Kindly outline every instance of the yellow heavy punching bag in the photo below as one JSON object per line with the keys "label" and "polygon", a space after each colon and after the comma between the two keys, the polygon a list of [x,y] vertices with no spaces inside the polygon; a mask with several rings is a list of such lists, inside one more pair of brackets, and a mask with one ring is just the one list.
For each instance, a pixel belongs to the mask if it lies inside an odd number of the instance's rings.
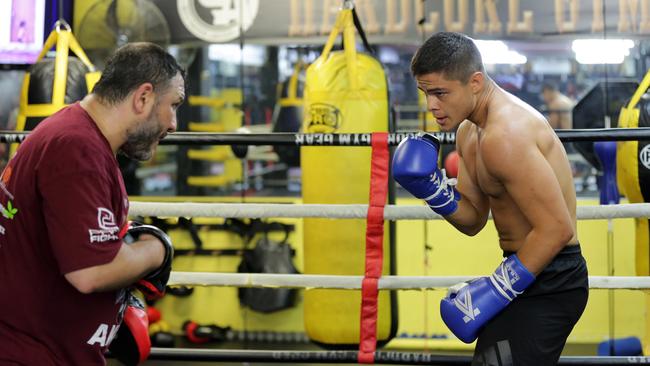
{"label": "yellow heavy punching bag", "polygon": [[[650,202],[650,140],[642,140],[640,141],[626,141],[618,142],[617,151],[617,175],[619,190],[626,196],[630,203],[637,203]],[[646,93],[650,84],[650,70],[646,75],[629,102],[620,112],[618,126],[624,128],[650,127],[650,95]],[[649,220],[645,218],[636,218],[635,223],[635,249],[636,275],[641,276],[650,276],[650,249]],[[644,354],[650,354],[650,297],[646,291],[646,334],[643,340]]]}
{"label": "yellow heavy punching bag", "polygon": [[[363,133],[388,131],[389,121],[388,93],[385,73],[380,63],[370,55],[358,53],[355,48],[355,26],[353,9],[344,9],[339,12],[335,25],[319,58],[307,68],[304,95],[305,100],[302,130],[306,133]],[[301,156],[303,202],[309,204],[368,204],[370,179],[371,149],[364,147],[302,147]],[[304,272],[311,274],[364,275],[366,220],[304,219]],[[361,295],[359,291],[336,290],[306,290],[304,297],[304,319],[306,331],[310,339],[325,346],[345,347],[359,345]],[[378,299],[377,340],[380,345],[391,339],[396,331],[397,314],[393,293],[380,290]],[[384,223],[384,257],[382,274],[389,274],[391,265],[389,224]],[[343,36],[344,51],[331,51],[334,43],[341,32]]]}

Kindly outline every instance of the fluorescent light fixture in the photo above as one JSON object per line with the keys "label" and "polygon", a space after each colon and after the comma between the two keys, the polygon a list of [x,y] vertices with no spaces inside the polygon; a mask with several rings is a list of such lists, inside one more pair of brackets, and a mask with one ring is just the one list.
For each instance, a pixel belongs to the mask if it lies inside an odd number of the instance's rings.
{"label": "fluorescent light fixture", "polygon": [[397,51],[396,49],[388,47],[380,47],[378,51],[378,57],[380,61],[384,64],[399,64],[400,60],[400,56]]}
{"label": "fluorescent light fixture", "polygon": [[634,47],[634,41],[627,39],[578,39],[573,41],[572,48],[575,54],[576,61],[582,64],[621,64],[630,53],[630,49]]}
{"label": "fluorescent light fixture", "polygon": [[509,49],[507,45],[503,41],[495,40],[476,40],[475,42],[481,54],[484,64],[525,64],[527,61],[527,57],[515,51]]}
{"label": "fluorescent light fixture", "polygon": [[264,48],[262,46],[254,45],[244,45],[242,55],[242,50],[238,44],[212,44],[208,46],[208,59],[214,61],[220,61],[228,63],[237,64],[243,63],[244,65],[257,66],[263,66],[266,57]]}

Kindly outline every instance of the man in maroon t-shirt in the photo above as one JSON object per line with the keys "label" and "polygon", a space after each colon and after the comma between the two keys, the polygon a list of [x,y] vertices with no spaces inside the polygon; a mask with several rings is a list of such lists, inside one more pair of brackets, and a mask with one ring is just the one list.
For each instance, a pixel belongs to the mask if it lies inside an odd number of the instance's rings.
{"label": "man in maroon t-shirt", "polygon": [[41,122],[20,147],[0,177],[0,364],[37,365],[105,365],[104,353],[118,331],[125,306],[126,288],[165,265],[169,251],[156,236],[142,235],[134,243],[124,244],[121,234],[126,225],[129,204],[116,158],[117,152],[138,160],[149,160],[160,139],[176,128],[176,110],[184,99],[184,71],[173,58],[161,48],[149,43],[133,43],[120,48],[108,62],[101,78],[90,95]]}

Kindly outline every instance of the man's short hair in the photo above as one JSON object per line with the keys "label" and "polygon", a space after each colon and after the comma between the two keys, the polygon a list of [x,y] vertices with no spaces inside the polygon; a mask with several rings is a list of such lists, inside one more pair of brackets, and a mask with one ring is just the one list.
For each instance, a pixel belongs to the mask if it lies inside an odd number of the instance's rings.
{"label": "man's short hair", "polygon": [[155,91],[164,90],[178,73],[185,81],[185,71],[174,58],[161,47],[155,44],[147,42],[136,42],[127,44],[119,48],[108,60],[105,68],[102,72],[101,78],[93,88],[93,93],[99,97],[104,103],[113,104],[121,102],[133,91],[144,83],[151,83]]}
{"label": "man's short hair", "polygon": [[450,80],[458,80],[463,83],[467,83],[471,75],[476,71],[484,72],[484,68],[480,52],[473,40],[464,34],[453,32],[439,32],[430,37],[416,52],[411,61],[411,73],[415,77],[432,73],[442,73],[444,77]]}

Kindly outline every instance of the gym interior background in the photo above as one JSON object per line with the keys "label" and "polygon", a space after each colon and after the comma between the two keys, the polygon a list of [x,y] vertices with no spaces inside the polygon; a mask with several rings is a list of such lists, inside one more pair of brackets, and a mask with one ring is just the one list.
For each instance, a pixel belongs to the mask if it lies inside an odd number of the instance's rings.
{"label": "gym interior background", "polygon": [[[255,133],[304,132],[302,103],[306,68],[320,56],[341,7],[353,4],[371,49],[366,49],[357,30],[357,52],[371,54],[383,67],[387,84],[389,131],[433,131],[437,129],[409,72],[410,59],[420,43],[435,31],[460,31],[478,40],[489,75],[502,87],[548,116],[568,118],[572,129],[617,127],[621,108],[630,100],[650,66],[650,8],[646,1],[629,0],[557,1],[511,0],[507,1],[361,0],[351,1],[245,0],[223,1],[185,0],[3,0],[0,11],[0,130],[27,130],[19,121],[19,98],[25,73],[31,68],[57,21],[65,21],[92,63],[100,71],[107,55],[125,42],[152,41],[168,48],[188,70],[188,100],[179,111],[178,131]],[[243,152],[228,146],[198,147],[162,144],[151,162],[121,161],[131,201],[182,202],[303,203],[306,180],[313,184],[349,184],[350,171],[337,171],[329,183],[306,179],[300,147],[254,146]],[[163,334],[155,340],[164,346],[271,348],[287,344],[299,349],[316,348],[305,329],[320,321],[306,315],[303,291],[295,290],[265,294],[247,294],[234,288],[175,288],[155,306],[163,316],[151,332]],[[303,243],[312,233],[304,230],[302,219],[207,219],[147,217],[170,232],[178,250],[173,269],[181,271],[236,272],[242,270],[245,256],[264,244],[281,246],[296,272],[305,272]],[[391,274],[404,275],[481,275],[489,272],[500,254],[495,245],[497,233],[491,228],[469,239],[438,220],[396,222]],[[570,338],[565,354],[596,354],[598,344],[608,338],[637,337],[648,348],[647,297],[639,291],[592,290],[587,309]],[[443,291],[400,291],[396,296],[384,349],[463,353],[472,348],[454,339],[439,318],[436,305]],[[614,251],[608,252],[606,220],[583,221],[577,226],[591,275],[643,276],[639,245],[634,219],[613,220]],[[590,143],[566,143],[580,205],[598,204],[601,168]],[[318,160],[310,157],[311,169],[328,169],[338,157],[321,147]],[[571,102],[559,107],[543,98],[545,86],[554,88]],[[187,337],[188,324],[211,325],[213,330],[198,338]],[[393,197],[398,204],[417,204],[397,186]],[[458,252],[475,252],[462,267],[451,264]],[[648,118],[648,96],[640,100],[640,121]],[[5,164],[13,149],[0,143],[1,166]],[[444,145],[442,164],[453,151],[453,145]],[[638,162],[650,170],[649,153]],[[339,132],[336,126],[315,132]],[[279,301],[276,307],[268,304],[269,297]],[[45,58],[58,57],[53,48]],[[53,77],[51,67],[43,78]],[[78,81],[68,78],[68,88]],[[335,50],[344,46],[337,40]]]}

